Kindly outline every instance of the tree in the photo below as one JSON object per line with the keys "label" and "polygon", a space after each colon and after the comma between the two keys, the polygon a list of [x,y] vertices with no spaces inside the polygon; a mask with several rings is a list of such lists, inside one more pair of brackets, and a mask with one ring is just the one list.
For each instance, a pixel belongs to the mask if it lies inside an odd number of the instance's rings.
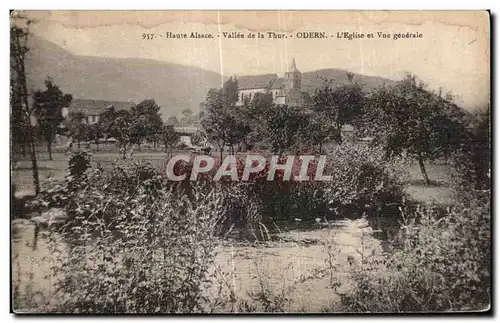
{"label": "tree", "polygon": [[163,127],[162,136],[162,140],[165,147],[165,151],[169,151],[170,157],[172,157],[172,149],[175,144],[179,141],[179,134],[175,131],[173,126],[171,125],[164,125]]}
{"label": "tree", "polygon": [[115,119],[111,127],[111,135],[119,140],[120,143],[123,147],[123,158],[126,154],[127,145],[132,142],[131,135],[131,131],[133,124],[133,120],[131,115],[128,111],[124,110],[120,110],[116,112]]}
{"label": "tree", "polygon": [[72,100],[72,96],[69,94],[65,94],[60,90],[58,86],[54,84],[52,78],[47,78],[45,81],[45,90],[43,91],[39,90],[35,92],[33,96],[34,102],[34,113],[35,113],[41,134],[46,142],[49,155],[49,160],[52,160],[52,143],[57,133],[57,129],[58,127],[64,119],[62,115],[62,110],[64,107],[68,107]]}
{"label": "tree", "polygon": [[384,148],[388,157],[399,155],[406,153],[417,160],[424,179],[427,184],[431,183],[426,170],[424,162],[444,155],[446,151],[458,147],[463,137],[463,128],[455,121],[449,118],[446,111],[451,108],[452,103],[436,94],[425,89],[425,84],[417,82],[416,76],[408,75],[405,80],[392,87],[382,87],[373,92],[368,100],[369,109],[365,117],[366,128],[375,138],[374,143],[379,144]]}
{"label": "tree", "polygon": [[203,109],[205,112],[201,124],[210,141],[215,142],[219,148],[221,161],[223,158],[223,150],[227,142],[227,133],[228,129],[226,129],[228,116],[222,100],[222,96],[220,91],[216,89],[210,89],[207,94],[206,100],[202,104]]}
{"label": "tree", "polygon": [[88,139],[96,144],[96,148],[98,152],[99,150],[99,142],[102,137],[103,139],[103,134],[102,129],[99,123],[94,123],[96,124],[89,125],[88,128]]}
{"label": "tree", "polygon": [[125,110],[120,110],[116,111],[114,107],[112,106],[100,114],[99,121],[98,123],[102,133],[106,138],[112,137],[118,140],[119,144],[119,148],[123,146],[123,156],[125,157],[127,145],[132,141],[131,136],[131,131],[133,123],[133,119],[131,113]]}
{"label": "tree", "polygon": [[180,113],[182,113],[182,117],[181,122],[183,125],[190,125],[192,121],[193,114],[194,114],[192,110],[188,108],[186,108]]}
{"label": "tree", "polygon": [[326,118],[319,114],[315,114],[310,116],[305,133],[308,141],[314,146],[318,146],[318,153],[322,155],[324,144],[336,139],[338,133],[336,127]]}
{"label": "tree", "polygon": [[267,136],[266,129],[266,119],[272,110],[276,109],[273,97],[271,93],[256,93],[250,101],[246,99],[241,110],[240,119],[246,123],[251,130],[245,140],[246,145],[251,147],[256,144],[264,142]]}
{"label": "tree", "polygon": [[467,139],[461,147],[455,151],[452,159],[456,184],[458,191],[469,193],[474,190],[489,190],[491,186],[491,109],[489,105],[474,112],[471,122],[468,124]]}
{"label": "tree", "polygon": [[308,127],[309,119],[308,115],[299,107],[293,107],[283,106],[270,110],[268,115],[266,117],[263,131],[267,134],[265,141],[269,143],[273,152],[282,155],[294,148],[300,148],[301,144],[305,143],[305,140]]}
{"label": "tree", "polygon": [[167,125],[177,126],[179,125],[179,121],[178,121],[177,117],[173,116],[172,116],[168,117],[168,118],[166,122]]}
{"label": "tree", "polygon": [[[11,18],[10,37],[10,58],[11,70],[10,68],[11,98],[10,102],[12,113],[12,118],[16,126],[12,128],[12,131],[19,132],[25,132],[26,136],[23,138],[23,142],[27,143],[30,149],[30,157],[32,166],[33,180],[36,196],[40,191],[38,166],[35,149],[35,141],[33,129],[30,118],[33,111],[28,102],[28,95],[25,68],[25,57],[28,50],[27,44],[29,32],[29,28],[31,21],[15,12],[17,16]],[[20,138],[16,135],[15,137]]]}
{"label": "tree", "polygon": [[82,112],[70,113],[68,120],[65,123],[70,135],[72,139],[76,141],[78,145],[78,148],[80,148],[80,141],[86,141],[88,137],[88,125],[85,116]]}
{"label": "tree", "polygon": [[242,142],[250,131],[248,124],[243,120],[241,107],[237,107],[238,96],[237,79],[230,77],[224,84],[222,90],[210,89],[207,94],[206,100],[201,105],[201,110],[204,111],[201,125],[209,140],[215,142],[220,150],[220,156],[222,161],[224,146],[229,145],[233,154],[234,152],[234,146]]}
{"label": "tree", "polygon": [[163,123],[160,113],[159,114],[160,108],[153,99],[147,99],[132,107],[131,110],[132,125],[130,134],[131,136],[132,143],[138,144],[139,148],[143,140],[147,139],[154,142],[156,148],[156,142],[163,128]]}
{"label": "tree", "polygon": [[313,106],[314,111],[322,114],[332,122],[337,132],[336,141],[341,144],[342,140],[341,131],[343,125],[348,124],[356,124],[363,114],[363,108],[365,96],[359,84],[353,81],[353,78],[348,75],[348,79],[352,81],[348,84],[337,87],[333,87],[333,84],[331,80],[324,80],[324,84],[322,88],[316,90],[312,98]]}

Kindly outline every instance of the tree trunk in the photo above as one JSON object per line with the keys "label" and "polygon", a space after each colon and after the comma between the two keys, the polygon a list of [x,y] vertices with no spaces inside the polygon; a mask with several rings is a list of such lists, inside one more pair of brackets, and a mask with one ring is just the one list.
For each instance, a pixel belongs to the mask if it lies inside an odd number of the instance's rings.
{"label": "tree trunk", "polygon": [[225,143],[223,143],[222,146],[218,144],[220,152],[220,162],[222,165],[223,155],[223,148],[225,145]]}
{"label": "tree trunk", "polygon": [[337,136],[336,141],[338,145],[342,144],[342,126],[341,124],[337,124]]}
{"label": "tree trunk", "polygon": [[79,150],[81,146],[80,145],[80,140],[78,138],[77,142],[78,148]]}
{"label": "tree trunk", "polygon": [[49,160],[53,160],[52,155],[51,144],[52,144],[50,140],[48,141],[47,142],[47,149],[49,156]]}
{"label": "tree trunk", "polygon": [[36,156],[34,138],[33,140],[33,135],[30,124],[29,126],[28,124],[29,131],[30,145],[30,154],[32,165],[33,178],[33,182],[35,187],[35,193],[37,196],[40,192],[39,174]]}
{"label": "tree trunk", "polygon": [[96,150],[98,153],[99,149],[99,143],[100,142],[96,141]]}
{"label": "tree trunk", "polygon": [[427,185],[430,185],[431,183],[425,168],[423,157],[419,156],[418,160],[421,172]]}

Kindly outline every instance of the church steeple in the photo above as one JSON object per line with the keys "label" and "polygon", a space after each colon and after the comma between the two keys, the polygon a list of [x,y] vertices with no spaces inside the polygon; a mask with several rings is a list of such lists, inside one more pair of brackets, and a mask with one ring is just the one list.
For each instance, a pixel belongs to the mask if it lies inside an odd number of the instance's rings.
{"label": "church steeple", "polygon": [[289,68],[289,72],[298,72],[298,69],[297,71],[295,60],[293,56],[292,61]]}
{"label": "church steeple", "polygon": [[301,100],[301,72],[297,69],[295,60],[293,57],[289,67],[289,71],[285,73],[285,87],[287,95],[286,103],[289,105],[295,105],[300,104]]}

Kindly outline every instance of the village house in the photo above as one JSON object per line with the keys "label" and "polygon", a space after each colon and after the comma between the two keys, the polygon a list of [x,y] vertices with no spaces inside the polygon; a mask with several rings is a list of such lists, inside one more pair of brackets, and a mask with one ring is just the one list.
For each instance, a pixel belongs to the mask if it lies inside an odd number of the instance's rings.
{"label": "village house", "polygon": [[65,118],[69,118],[70,116],[81,112],[85,119],[81,120],[89,124],[94,124],[98,122],[100,114],[110,107],[114,107],[115,111],[124,110],[130,111],[131,107],[135,105],[135,102],[113,101],[104,100],[84,99],[73,99],[69,107],[63,109],[62,113]]}

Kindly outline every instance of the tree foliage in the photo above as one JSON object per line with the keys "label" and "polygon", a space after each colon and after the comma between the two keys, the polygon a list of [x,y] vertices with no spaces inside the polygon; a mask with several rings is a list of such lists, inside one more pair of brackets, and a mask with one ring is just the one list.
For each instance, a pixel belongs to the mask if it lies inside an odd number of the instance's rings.
{"label": "tree foliage", "polygon": [[129,135],[133,144],[134,143],[140,145],[144,140],[148,139],[151,141],[155,141],[162,132],[163,124],[160,113],[160,107],[153,99],[147,99],[132,107],[131,110],[131,118],[132,122]]}
{"label": "tree foliage", "polygon": [[173,126],[171,125],[164,125],[162,131],[162,141],[165,147],[165,151],[169,151],[170,155],[172,155],[172,149],[174,146],[179,140],[179,134],[175,131]]}
{"label": "tree foliage", "polygon": [[232,152],[234,152],[234,146],[243,142],[250,130],[249,126],[242,117],[242,107],[235,106],[238,100],[238,88],[236,78],[230,77],[224,84],[223,88],[219,90],[211,88],[207,94],[206,100],[202,103],[201,108],[204,113],[201,122],[202,127],[209,140],[215,142],[221,151],[221,160],[222,158],[222,152],[225,146],[229,145]]}
{"label": "tree foliage", "polygon": [[365,129],[375,137],[375,143],[383,145],[388,157],[405,154],[418,160],[426,184],[431,184],[423,162],[444,156],[448,152],[458,147],[463,138],[464,128],[460,123],[448,117],[447,110],[453,108],[451,103],[425,88],[424,84],[417,81],[416,77],[408,75],[403,81],[392,87],[382,87],[374,91],[368,99],[368,107],[365,119]]}
{"label": "tree foliage", "polygon": [[51,147],[57,133],[57,129],[64,119],[62,115],[62,110],[64,107],[68,107],[72,100],[72,96],[69,94],[65,94],[60,90],[58,86],[54,84],[52,78],[47,78],[45,82],[45,90],[43,91],[39,90],[35,92],[33,96],[34,102],[34,112],[37,119],[38,127],[41,134],[46,142],[50,160],[52,160],[52,152]]}
{"label": "tree foliage", "polygon": [[337,132],[336,140],[339,144],[342,142],[341,131],[343,125],[357,123],[360,119],[363,113],[363,108],[365,96],[359,84],[353,81],[350,77],[351,83],[334,88],[332,80],[325,80],[323,86],[315,91],[312,100],[313,110],[317,113],[321,114],[326,118],[334,125]]}

